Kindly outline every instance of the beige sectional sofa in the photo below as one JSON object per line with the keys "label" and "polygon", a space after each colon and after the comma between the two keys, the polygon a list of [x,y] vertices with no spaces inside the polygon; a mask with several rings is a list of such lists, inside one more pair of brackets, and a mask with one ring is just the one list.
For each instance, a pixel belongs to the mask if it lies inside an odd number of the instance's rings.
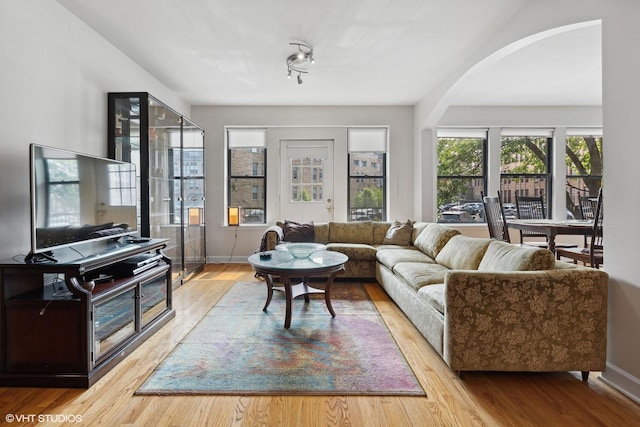
{"label": "beige sectional sofa", "polygon": [[[454,371],[581,371],[585,380],[589,372],[605,369],[608,275],[603,271],[556,261],[552,253],[545,249],[525,247],[488,239],[466,237],[455,229],[436,223],[414,223],[407,245],[385,244],[385,238],[392,223],[374,222],[329,223],[315,224],[314,240],[349,256],[346,277],[370,279],[375,278],[442,358]],[[266,249],[271,249],[285,237],[281,224],[265,233]]]}

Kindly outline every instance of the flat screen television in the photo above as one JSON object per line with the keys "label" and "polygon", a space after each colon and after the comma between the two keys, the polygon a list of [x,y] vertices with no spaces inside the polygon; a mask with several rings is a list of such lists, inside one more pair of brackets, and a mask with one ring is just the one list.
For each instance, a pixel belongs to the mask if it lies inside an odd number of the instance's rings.
{"label": "flat screen television", "polygon": [[35,144],[30,145],[30,176],[31,252],[25,261],[34,262],[46,258],[53,260],[53,250],[91,241],[114,239],[137,233],[137,215],[136,172],[134,164],[79,153]]}

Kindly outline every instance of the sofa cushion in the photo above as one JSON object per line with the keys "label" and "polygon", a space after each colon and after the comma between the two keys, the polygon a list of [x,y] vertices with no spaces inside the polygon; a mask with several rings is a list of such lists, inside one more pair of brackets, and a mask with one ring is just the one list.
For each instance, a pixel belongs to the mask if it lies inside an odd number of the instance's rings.
{"label": "sofa cushion", "polygon": [[465,236],[460,234],[452,237],[439,252],[435,260],[439,264],[443,265],[451,269],[468,270],[476,270],[478,267],[486,251],[492,240],[488,239],[471,237]]}
{"label": "sofa cushion", "polygon": [[389,269],[393,271],[394,266],[402,262],[411,262],[434,263],[436,262],[434,260],[415,247],[398,247],[398,246],[387,248],[383,246],[379,246],[377,249],[376,258],[378,261]]}
{"label": "sofa cushion", "polygon": [[365,244],[351,243],[327,243],[327,249],[330,250],[340,252],[348,256],[350,260],[372,261],[376,261],[376,248],[370,245]]}
{"label": "sofa cushion", "polygon": [[547,270],[553,269],[556,263],[552,252],[546,249],[533,247],[521,246],[500,241],[492,241],[487,250],[478,267],[479,271],[499,271],[503,272],[510,271],[524,271]]}
{"label": "sofa cushion", "polygon": [[395,220],[388,230],[382,243],[385,244],[407,246],[411,244],[411,241],[413,229],[413,222],[409,220],[402,222]]}
{"label": "sofa cushion", "polygon": [[458,230],[435,223],[429,223],[415,240],[414,245],[417,247],[427,255],[435,259],[439,252],[452,237],[461,233]]}
{"label": "sofa cushion", "polygon": [[418,296],[424,300],[439,311],[440,313],[444,314],[445,306],[445,284],[434,284],[430,285],[424,286],[418,290]]}
{"label": "sofa cushion", "polygon": [[315,238],[315,228],[313,222],[305,223],[300,223],[288,220],[285,221],[282,227],[283,231],[283,237],[284,241],[289,242],[314,242]]}
{"label": "sofa cushion", "polygon": [[325,244],[329,242],[329,222],[324,222],[320,223],[315,223],[315,242],[317,243],[321,243]]}
{"label": "sofa cushion", "polygon": [[373,221],[373,244],[378,245],[382,244],[387,232],[392,224],[391,222],[387,222]]}
{"label": "sofa cushion", "polygon": [[411,287],[416,291],[424,286],[433,284],[444,283],[445,274],[450,270],[446,267],[435,263],[431,264],[420,262],[403,262],[396,265],[393,270],[395,274],[401,278]]}
{"label": "sofa cushion", "polygon": [[430,223],[417,221],[413,223],[413,229],[411,242],[415,245],[415,242],[417,238],[424,230]]}
{"label": "sofa cushion", "polygon": [[348,243],[373,244],[373,221],[358,221],[356,222],[329,222],[329,242],[334,243]]}

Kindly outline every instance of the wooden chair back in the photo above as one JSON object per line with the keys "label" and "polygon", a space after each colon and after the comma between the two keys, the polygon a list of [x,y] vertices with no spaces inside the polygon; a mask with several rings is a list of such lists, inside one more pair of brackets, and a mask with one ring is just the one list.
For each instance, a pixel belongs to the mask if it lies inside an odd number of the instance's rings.
{"label": "wooden chair back", "polygon": [[556,258],[560,259],[564,257],[572,259],[574,263],[581,262],[595,268],[600,268],[604,261],[603,236],[603,212],[604,208],[603,201],[603,191],[601,187],[598,194],[594,211],[594,218],[591,233],[589,237],[589,242],[582,248],[572,248],[561,249],[556,248]]}
{"label": "wooden chair back", "polygon": [[[546,213],[544,200],[544,196],[520,196],[516,193],[515,198],[516,210],[518,219],[546,219]],[[523,238],[530,237],[547,237],[543,234],[524,231],[520,231],[520,243],[523,243]]]}
{"label": "wooden chair back", "polygon": [[487,225],[489,230],[490,239],[501,240],[509,243],[510,241],[504,210],[499,192],[498,190],[497,197],[485,196],[481,193]]}
{"label": "wooden chair back", "polygon": [[604,189],[600,188],[596,201],[596,206],[594,214],[593,229],[591,238],[589,244],[589,248],[591,256],[591,264],[593,267],[594,263],[593,256],[598,251],[603,251],[603,235],[602,231],[603,217],[603,190]]}
{"label": "wooden chair back", "polygon": [[588,196],[580,196],[579,199],[579,206],[582,217],[582,219],[587,220],[593,220],[595,214],[598,197]]}

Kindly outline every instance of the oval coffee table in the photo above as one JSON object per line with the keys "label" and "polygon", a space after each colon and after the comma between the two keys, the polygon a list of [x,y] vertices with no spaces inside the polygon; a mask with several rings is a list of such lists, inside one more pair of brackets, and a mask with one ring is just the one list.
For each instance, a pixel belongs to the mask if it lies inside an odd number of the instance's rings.
{"label": "oval coffee table", "polygon": [[[262,253],[271,255],[270,259],[264,259],[257,253],[250,256],[248,260],[256,272],[264,276],[268,287],[267,301],[262,311],[266,311],[272,299],[273,290],[284,291],[286,300],[286,311],[284,327],[289,329],[291,322],[291,310],[292,300],[302,294],[305,298],[305,303],[309,302],[309,294],[324,294],[327,307],[333,318],[336,316],[331,304],[330,295],[331,284],[336,276],[344,272],[344,264],[348,261],[348,257],[340,252],[321,250],[314,252],[307,258],[295,258],[286,251],[275,250]],[[309,286],[309,277],[322,275],[329,274],[324,290]],[[282,288],[273,286],[273,276],[279,276],[283,284]],[[302,282],[291,285],[291,278],[302,277]]]}

